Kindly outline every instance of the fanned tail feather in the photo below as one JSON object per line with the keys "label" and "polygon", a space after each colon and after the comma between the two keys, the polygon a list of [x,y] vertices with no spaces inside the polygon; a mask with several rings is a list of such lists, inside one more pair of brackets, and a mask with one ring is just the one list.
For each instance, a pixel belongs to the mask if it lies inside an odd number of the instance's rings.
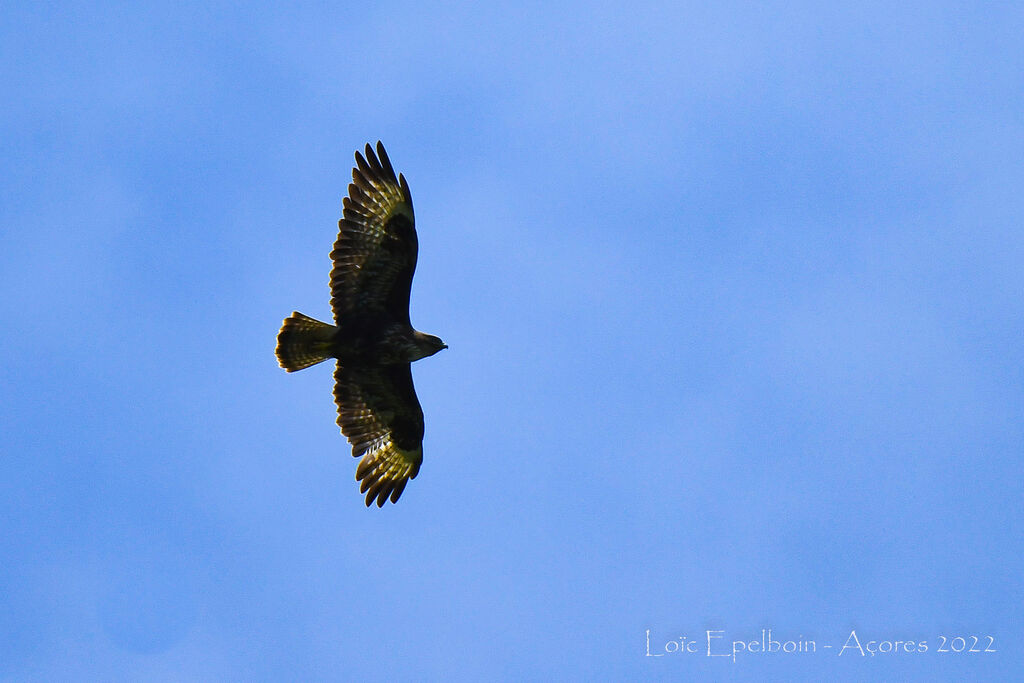
{"label": "fanned tail feather", "polygon": [[297,371],[324,361],[330,357],[331,341],[338,329],[334,326],[314,319],[298,312],[293,312],[291,316],[285,319],[277,337],[276,355],[280,366],[289,372]]}

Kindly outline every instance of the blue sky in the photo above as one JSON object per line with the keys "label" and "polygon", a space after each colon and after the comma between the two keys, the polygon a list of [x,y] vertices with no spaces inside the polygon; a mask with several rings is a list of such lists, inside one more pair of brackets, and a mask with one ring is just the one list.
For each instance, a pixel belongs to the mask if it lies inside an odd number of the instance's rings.
{"label": "blue sky", "polygon": [[[1021,659],[1024,256],[1024,11],[1012,4],[939,3],[374,3],[276,5],[16,3],[5,6],[0,40],[0,311],[8,325],[0,340],[0,675],[6,680],[826,680],[994,680],[1020,671]],[[355,462],[336,427],[329,366],[286,375],[272,355],[278,325],[292,309],[327,318],[329,257],[355,148],[380,138],[412,187],[421,246],[411,319],[451,348],[413,366],[426,421],[424,467],[396,506],[366,510],[354,479]],[[707,657],[707,631],[722,632],[714,653],[760,638],[764,628],[778,641],[815,641],[816,652]],[[856,640],[899,650],[874,656],[842,648]],[[681,638],[700,641],[699,653],[666,652]]]}

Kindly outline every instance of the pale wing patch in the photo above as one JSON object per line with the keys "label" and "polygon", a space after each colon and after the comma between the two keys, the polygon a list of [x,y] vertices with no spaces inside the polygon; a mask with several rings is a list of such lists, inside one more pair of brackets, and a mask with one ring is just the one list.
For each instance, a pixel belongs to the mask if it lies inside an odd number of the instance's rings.
{"label": "pale wing patch", "polygon": [[357,468],[356,480],[361,482],[359,491],[366,494],[365,502],[368,507],[375,499],[378,507],[382,507],[389,496],[392,503],[397,501],[408,481],[417,475],[422,461],[422,447],[409,451],[401,449],[388,438],[380,440],[364,455]]}

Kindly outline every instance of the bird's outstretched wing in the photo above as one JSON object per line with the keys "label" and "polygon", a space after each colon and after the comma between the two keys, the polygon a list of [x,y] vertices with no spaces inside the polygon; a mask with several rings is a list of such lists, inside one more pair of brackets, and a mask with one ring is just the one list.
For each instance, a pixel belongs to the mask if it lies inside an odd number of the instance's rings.
{"label": "bird's outstretched wing", "polygon": [[365,149],[365,158],[358,151],[348,198],[343,199],[344,216],[339,222],[339,234],[330,255],[334,263],[330,278],[332,308],[336,322],[352,311],[368,312],[386,311],[397,321],[409,322],[409,295],[417,257],[418,245],[410,190],[404,177],[396,174],[382,144],[378,141],[376,155],[368,143]]}
{"label": "bird's outstretched wing", "polygon": [[360,492],[365,494],[367,507],[375,500],[380,508],[389,497],[392,503],[397,501],[408,481],[417,475],[422,461],[423,415],[414,387],[409,364],[382,366],[344,367],[339,363],[335,371],[335,399],[338,409],[338,424],[352,446],[353,456],[362,458],[357,468],[356,479],[361,482]]}

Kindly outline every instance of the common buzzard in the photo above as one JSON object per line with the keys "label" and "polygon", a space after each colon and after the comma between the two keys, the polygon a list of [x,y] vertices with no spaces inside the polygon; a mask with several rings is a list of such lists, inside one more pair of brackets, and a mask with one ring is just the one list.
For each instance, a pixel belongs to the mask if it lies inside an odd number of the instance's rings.
{"label": "common buzzard", "polygon": [[367,143],[364,156],[356,151],[353,181],[343,202],[344,211],[331,255],[333,262],[330,280],[334,326],[295,312],[285,320],[277,338],[276,354],[280,365],[290,373],[336,357],[334,398],[338,409],[337,423],[352,445],[353,456],[362,458],[355,474],[368,507],[374,500],[380,508],[388,498],[396,503],[408,481],[417,475],[422,461],[423,415],[412,381],[411,363],[448,347],[439,338],[415,330],[410,324],[409,301],[418,248],[410,190],[404,177],[396,174],[382,144],[378,141],[375,153]]}

